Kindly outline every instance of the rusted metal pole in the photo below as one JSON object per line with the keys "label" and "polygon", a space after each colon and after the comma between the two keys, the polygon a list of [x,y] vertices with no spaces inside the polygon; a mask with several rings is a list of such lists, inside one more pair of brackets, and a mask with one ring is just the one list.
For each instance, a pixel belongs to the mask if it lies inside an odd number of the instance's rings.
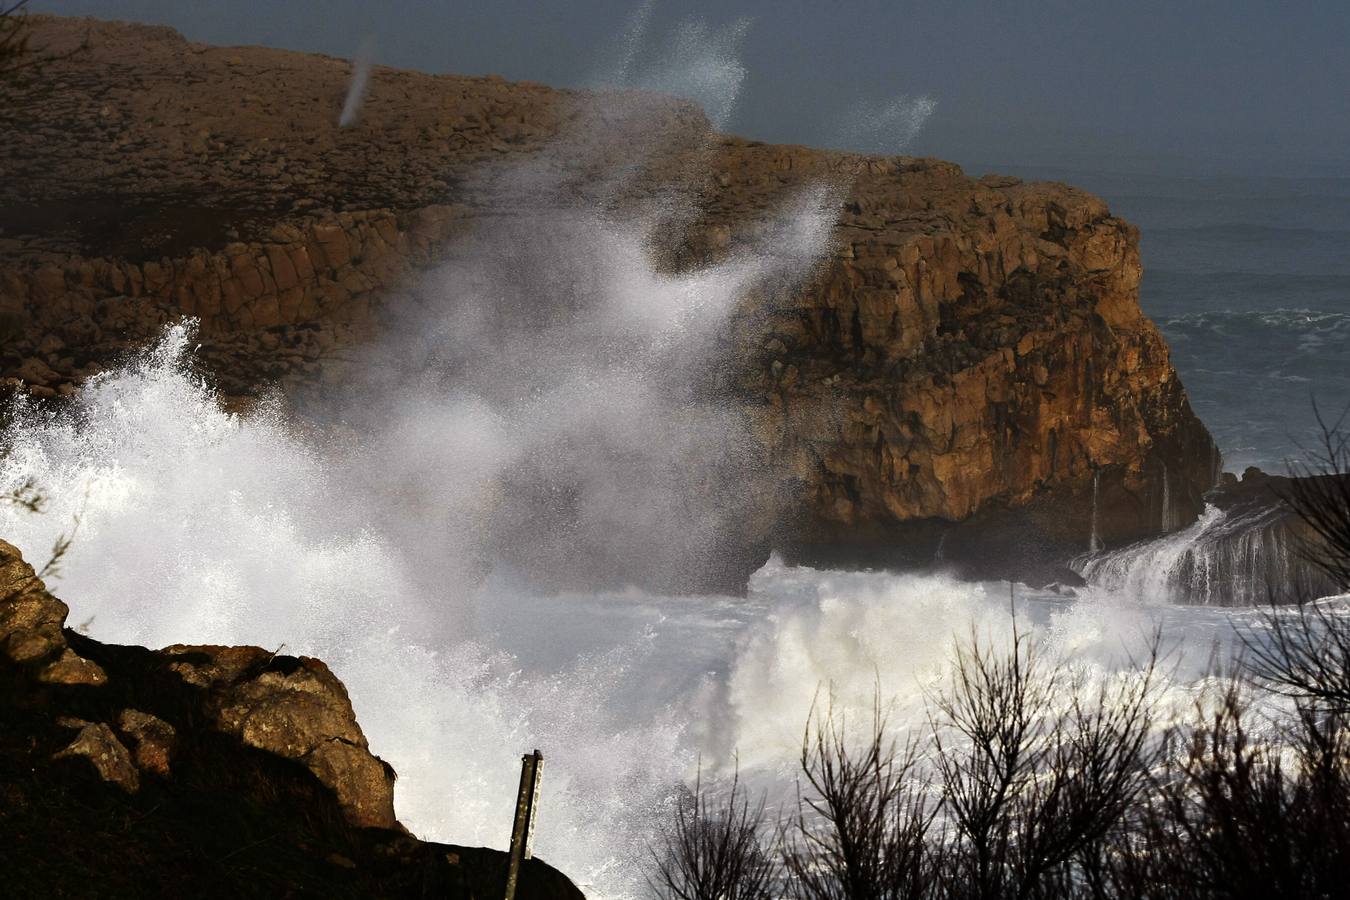
{"label": "rusted metal pole", "polygon": [[505,895],[505,900],[514,900],[520,869],[524,861],[532,858],[532,847],[543,760],[542,754],[537,748],[534,753],[522,756],[522,767],[509,854],[509,862]]}

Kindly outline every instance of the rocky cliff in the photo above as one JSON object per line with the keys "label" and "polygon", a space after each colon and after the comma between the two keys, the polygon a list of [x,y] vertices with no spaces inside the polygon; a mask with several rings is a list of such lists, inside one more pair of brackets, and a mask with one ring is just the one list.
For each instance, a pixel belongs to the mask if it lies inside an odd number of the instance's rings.
{"label": "rocky cliff", "polygon": [[[252,647],[173,646],[159,651],[101,644],[64,628],[67,606],[51,594],[14,547],[0,540],[0,867],[7,897],[299,897],[479,897],[497,894],[504,883],[504,853],[420,842],[403,831],[393,815],[393,771],[369,751],[343,686],[320,660],[290,657]],[[565,877],[536,859],[523,872],[522,897],[579,898],[581,894]]]}
{"label": "rocky cliff", "polygon": [[203,357],[227,394],[246,395],[275,382],[293,392],[338,376],[348,348],[372,338],[409,298],[411,278],[483,218],[530,217],[546,182],[550,198],[631,211],[679,195],[658,252],[664,266],[689,269],[725,257],[752,240],[776,205],[804,186],[828,183],[842,198],[825,263],[787,296],[748,298],[726,340],[726,389],[754,420],[773,478],[790,487],[792,507],[755,526],[741,574],[772,543],[807,561],[910,563],[945,558],[991,573],[1046,571],[1098,538],[1110,545],[1154,535],[1192,522],[1217,474],[1217,451],[1190,408],[1157,329],[1140,313],[1138,233],[1096,198],[1065,185],[970,177],[948,162],[780,147],[712,133],[698,109],[667,97],[626,93],[586,94],[494,79],[428,75],[376,67],[356,126],[336,124],[351,71],[346,61],[276,50],[197,46],[166,29],[79,20],[41,19],[35,39],[58,51],[88,37],[90,48],[51,68],[44,94],[0,112],[8,144],[0,187],[0,314],[7,332],[0,368],[37,397],[57,398],[177,317],[200,319]]}

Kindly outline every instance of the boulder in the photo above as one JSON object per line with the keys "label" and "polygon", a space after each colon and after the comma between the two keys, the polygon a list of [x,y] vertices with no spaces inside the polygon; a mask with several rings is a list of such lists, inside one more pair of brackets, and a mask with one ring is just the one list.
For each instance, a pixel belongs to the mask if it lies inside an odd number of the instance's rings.
{"label": "boulder", "polygon": [[218,729],[239,738],[247,746],[300,762],[335,793],[350,821],[360,826],[391,828],[397,825],[393,808],[393,771],[370,752],[344,687],[321,660],[303,657],[280,656],[257,647],[234,647],[174,645],[160,652],[184,681],[208,691],[209,710]]}
{"label": "boulder", "polygon": [[83,726],[73,742],[54,756],[58,759],[84,759],[88,761],[102,780],[115,785],[130,793],[138,792],[140,785],[139,774],[128,750],[118,739],[110,727],[104,723],[91,723]]}

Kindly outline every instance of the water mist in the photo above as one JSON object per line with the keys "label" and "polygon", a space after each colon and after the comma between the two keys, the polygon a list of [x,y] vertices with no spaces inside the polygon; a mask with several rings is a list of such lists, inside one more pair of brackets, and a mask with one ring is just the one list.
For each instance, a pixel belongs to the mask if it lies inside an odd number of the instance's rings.
{"label": "water mist", "polygon": [[[322,398],[300,430],[278,402],[228,414],[192,365],[193,328],[177,324],[140,357],[89,381],[70,405],[55,413],[20,402],[4,439],[12,451],[0,461],[0,491],[33,479],[51,500],[44,515],[0,506],[0,533],[37,563],[78,516],[81,528],[53,588],[72,608],[70,620],[100,640],[156,646],[172,643],[250,644],[323,658],[345,683],[372,748],[398,770],[397,815],[419,836],[501,848],[507,840],[520,752],[539,746],[547,758],[536,851],[596,897],[637,896],[652,827],[700,758],[715,775],[739,753],[747,780],[787,797],[805,713],[821,684],[833,685],[842,709],[866,716],[874,686],[896,699],[895,729],[922,725],[925,693],[950,672],[950,637],[975,630],[997,637],[1009,632],[1005,589],[941,577],[819,572],[770,562],[752,578],[748,598],[622,587],[625,582],[672,587],[722,565],[763,460],[744,414],[712,377],[732,323],[747,303],[791,291],[826,254],[840,186],[823,185],[792,198],[722,261],[679,273],[658,265],[652,238],[688,217],[696,200],[677,182],[654,203],[624,204],[641,159],[580,191],[577,181],[605,160],[583,137],[589,111],[620,118],[645,114],[631,95],[580,98],[576,130],[513,169],[486,173],[468,186],[489,210],[413,285],[345,384]],[[1168,612],[1095,595],[1077,606],[1056,597],[1030,598],[1019,613],[1065,661],[1101,679],[1128,671],[1130,652]],[[744,26],[736,24],[700,53],[700,26],[688,26],[646,74],[628,56],[633,82],[709,95],[712,119],[730,114],[743,73],[732,52]],[[918,111],[882,117],[907,132]]]}

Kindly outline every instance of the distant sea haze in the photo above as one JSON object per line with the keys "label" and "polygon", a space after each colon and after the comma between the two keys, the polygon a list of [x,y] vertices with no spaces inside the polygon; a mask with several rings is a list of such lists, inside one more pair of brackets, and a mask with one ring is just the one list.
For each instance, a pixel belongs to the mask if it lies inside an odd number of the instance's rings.
{"label": "distant sea haze", "polygon": [[1161,174],[1122,174],[1086,169],[1027,168],[1012,165],[966,166],[969,172],[999,171],[1032,179],[1065,181],[1103,196],[1114,213],[1140,226],[1144,272],[1140,305],[1164,333],[1193,408],[1209,428],[1224,455],[1225,469],[1240,473],[1247,465],[1282,473],[1289,458],[1299,456],[1318,439],[1312,400],[1334,421],[1350,401],[1350,177],[1210,177]]}

